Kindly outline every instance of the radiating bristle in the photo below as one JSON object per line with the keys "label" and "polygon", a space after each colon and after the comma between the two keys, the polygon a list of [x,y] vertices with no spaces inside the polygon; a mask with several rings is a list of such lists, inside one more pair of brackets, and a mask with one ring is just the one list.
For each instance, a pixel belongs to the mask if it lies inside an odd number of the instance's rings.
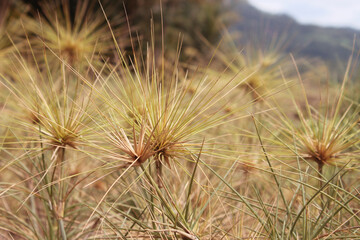
{"label": "radiating bristle", "polygon": [[[266,239],[360,239],[360,194],[359,190],[360,138],[359,118],[360,108],[356,57],[350,57],[343,82],[339,83],[327,64],[318,60],[287,56],[287,46],[293,39],[292,31],[275,33],[271,24],[248,35],[225,31],[227,23],[218,18],[230,19],[232,10],[238,15],[238,5],[248,7],[241,24],[257,29],[256,24],[246,18],[258,12],[247,1],[183,0],[162,1],[154,0],[48,0],[38,1],[0,0],[0,239],[38,240],[103,239],[195,240]],[[351,48],[344,39],[341,50]],[[266,19],[279,18],[274,15],[265,15]],[[229,21],[232,30],[238,26]],[[301,25],[291,20],[291,26]],[[354,55],[357,46],[354,40]]]}

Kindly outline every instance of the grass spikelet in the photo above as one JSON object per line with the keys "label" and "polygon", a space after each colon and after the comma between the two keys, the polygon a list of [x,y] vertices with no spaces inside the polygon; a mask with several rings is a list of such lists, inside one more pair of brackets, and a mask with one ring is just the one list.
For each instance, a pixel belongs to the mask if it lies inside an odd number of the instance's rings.
{"label": "grass spikelet", "polygon": [[[126,140],[125,136],[143,136],[150,143],[146,144],[152,147],[153,157],[156,163],[158,175],[161,176],[162,165],[166,163],[170,166],[170,160],[183,156],[193,149],[197,149],[201,145],[193,137],[208,129],[220,124],[227,114],[223,115],[220,111],[223,107],[217,106],[228,94],[245,80],[239,80],[234,78],[224,80],[220,74],[212,78],[204,74],[195,73],[189,78],[190,73],[183,75],[178,74],[180,69],[178,57],[174,60],[172,69],[165,66],[166,61],[163,49],[160,59],[156,58],[154,39],[147,47],[146,53],[136,53],[135,48],[132,56],[126,56],[116,44],[120,61],[111,71],[111,75],[107,77],[100,77],[98,84],[103,88],[99,93],[99,99],[105,103],[105,107],[112,117],[105,117],[104,125],[112,123],[115,114],[119,120],[114,122],[126,122],[130,128],[121,130],[122,141]],[[112,127],[115,131],[112,135],[119,135],[118,127]],[[181,48],[181,41],[177,50],[179,56]],[[117,43],[115,36],[113,42]],[[134,141],[133,146],[138,145]],[[190,87],[194,91],[189,91]],[[136,134],[131,133],[135,130]],[[128,149],[125,153],[129,153]]]}
{"label": "grass spikelet", "polygon": [[[40,4],[40,15],[34,14],[36,19],[28,19],[29,23],[25,25],[30,33],[34,33],[35,37],[31,39],[33,47],[39,51],[39,57],[41,57],[44,48],[44,44],[63,60],[76,67],[78,71],[82,68],[87,71],[88,67],[87,61],[90,61],[95,67],[101,67],[105,59],[109,58],[113,49],[111,34],[108,31],[105,20],[94,7],[97,1],[82,0],[76,2],[75,13],[71,11],[73,2],[69,0],[53,0],[49,1],[45,1]],[[126,47],[128,44],[126,28],[122,27],[124,21],[118,13],[111,15],[113,26],[116,27],[116,31],[121,47]],[[47,56],[50,65],[54,65],[60,61],[52,53]]]}
{"label": "grass spikelet", "polygon": [[[5,149],[11,150],[11,144],[14,144],[25,153],[16,157],[7,151],[9,157],[14,158],[2,170],[13,167],[19,167],[25,175],[21,177],[20,185],[23,181],[31,186],[18,208],[17,211],[21,211],[29,206],[36,207],[37,198],[46,200],[39,210],[33,210],[33,214],[38,211],[47,211],[48,218],[36,218],[30,217],[29,221],[38,228],[46,222],[47,228],[36,234],[50,237],[58,235],[63,240],[67,239],[66,226],[72,225],[71,221],[67,222],[67,206],[72,202],[69,198],[73,190],[72,184],[76,185],[84,179],[69,181],[84,173],[75,173],[71,177],[66,169],[71,167],[74,163],[68,161],[68,157],[76,155],[76,151],[81,152],[88,143],[87,137],[91,136],[88,108],[91,92],[77,81],[75,76],[68,72],[65,67],[52,69],[48,66],[43,71],[36,67],[37,63],[35,58],[34,68],[20,56],[15,56],[21,69],[15,82],[4,76],[2,84],[7,88],[14,101],[8,104],[9,111],[13,114],[10,130],[16,137],[14,143],[6,143]],[[32,175],[28,173],[28,169],[37,169],[39,173]],[[68,151],[75,148],[75,152]]]}
{"label": "grass spikelet", "polygon": [[[317,163],[319,172],[322,173],[322,167],[327,164],[341,165],[358,156],[356,148],[352,148],[359,143],[358,135],[359,133],[356,127],[359,109],[357,108],[354,109],[351,102],[345,107],[344,90],[348,79],[348,75],[351,62],[350,59],[348,69],[344,77],[342,85],[332,103],[328,95],[320,105],[324,107],[318,111],[314,110],[306,100],[305,111],[303,111],[295,102],[298,115],[300,119],[300,126],[293,128],[293,126],[287,119],[285,125],[290,128],[283,128],[289,136],[293,136],[297,142],[298,151],[304,159],[308,159]],[[304,99],[307,99],[304,87]]]}
{"label": "grass spikelet", "polygon": [[[157,163],[158,171],[161,172],[162,164],[170,164],[170,160],[182,156],[188,151],[199,146],[199,144],[191,138],[206,130],[222,123],[221,122],[227,115],[219,115],[221,108],[216,107],[216,103],[220,102],[238,83],[235,83],[233,79],[224,82],[220,77],[209,80],[205,75],[200,82],[195,83],[193,79],[189,79],[186,75],[184,79],[179,79],[177,72],[178,63],[174,62],[174,69],[170,72],[162,72],[161,67],[157,69],[153,53],[150,49],[145,58],[147,59],[143,66],[138,65],[141,60],[136,60],[129,66],[125,61],[120,64],[118,69],[113,69],[114,74],[110,77],[112,83],[106,81],[103,85],[106,92],[102,97],[106,97],[105,102],[110,105],[106,108],[117,114],[117,116],[130,126],[129,130],[124,129],[122,135],[127,136],[133,135],[129,131],[136,130],[138,136],[142,136],[149,141],[148,146],[152,146],[153,157]],[[189,93],[188,88],[190,87],[189,82],[197,91]],[[112,118],[106,118],[107,121],[113,122]],[[134,141],[133,146],[137,145]],[[145,129],[142,124],[146,125]],[[140,105],[136,104],[140,101]]]}

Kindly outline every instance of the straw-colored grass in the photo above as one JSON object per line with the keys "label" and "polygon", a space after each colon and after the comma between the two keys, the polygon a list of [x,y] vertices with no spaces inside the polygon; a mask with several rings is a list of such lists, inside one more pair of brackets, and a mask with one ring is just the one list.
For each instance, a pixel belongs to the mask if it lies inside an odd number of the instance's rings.
{"label": "straw-colored grass", "polygon": [[[150,25],[152,36],[148,41],[139,36],[118,35],[117,29],[125,29],[132,34],[132,26],[120,25],[110,9],[96,2],[85,0],[71,10],[70,1],[53,1],[44,3],[38,16],[32,18],[29,12],[18,21],[0,18],[0,32],[10,36],[0,35],[0,62],[11,67],[0,68],[1,89],[0,98],[0,239],[187,239],[358,239],[360,235],[359,194],[359,99],[347,91],[356,61],[350,59],[343,83],[317,81],[318,85],[309,84],[302,79],[293,60],[288,62],[277,47],[264,50],[256,45],[246,47],[246,52],[235,50],[234,41],[225,41],[216,48],[203,39],[197,39],[214,55],[206,66],[193,62],[180,63],[182,43],[180,39],[176,50],[164,45],[166,33],[155,37],[156,20]],[[9,29],[13,22],[25,33],[17,35]],[[299,83],[289,82],[286,77],[298,75]],[[303,75],[308,79],[318,76],[310,70]],[[50,10],[55,6],[61,6],[56,13]],[[325,95],[319,89],[329,91]]]}

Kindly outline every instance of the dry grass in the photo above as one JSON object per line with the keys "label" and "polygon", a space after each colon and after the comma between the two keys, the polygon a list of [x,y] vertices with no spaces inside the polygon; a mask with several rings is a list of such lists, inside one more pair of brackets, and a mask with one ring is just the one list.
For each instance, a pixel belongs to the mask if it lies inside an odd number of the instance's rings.
{"label": "dry grass", "polygon": [[[193,62],[181,63],[181,40],[168,58],[166,47],[155,35],[152,24],[152,38],[147,42],[138,37],[125,40],[132,52],[124,51],[122,43],[126,35],[118,35],[117,29],[127,29],[126,25],[119,25],[108,8],[102,8],[104,15],[92,9],[93,1],[79,1],[71,21],[69,1],[52,1],[42,5],[43,13],[30,20],[30,13],[23,17],[24,35],[14,35],[4,20],[0,22],[9,34],[4,49],[0,37],[0,60],[10,64],[9,71],[0,70],[1,85],[0,192],[0,239],[269,239],[356,239],[360,237],[359,192],[359,102],[347,90],[354,63],[351,59],[342,84],[322,82],[318,85],[330,94],[308,88],[308,83],[301,77],[292,61],[286,61],[276,44],[265,50],[256,45],[246,48],[246,54],[234,50],[233,46],[225,41],[225,48],[208,46],[213,52],[212,61],[203,67]],[[55,15],[49,10],[61,2],[63,6]],[[299,83],[283,80],[298,74]],[[305,78],[317,77],[310,71],[304,74]],[[284,108],[292,103],[292,109]]]}

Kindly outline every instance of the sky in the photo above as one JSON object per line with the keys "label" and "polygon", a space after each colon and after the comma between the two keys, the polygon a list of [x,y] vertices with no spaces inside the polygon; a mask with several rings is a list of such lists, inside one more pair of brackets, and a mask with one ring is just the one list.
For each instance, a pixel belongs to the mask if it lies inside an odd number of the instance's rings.
{"label": "sky", "polygon": [[345,27],[352,27],[360,30],[360,0],[249,0],[250,3],[260,9],[272,13],[285,13],[291,16],[301,23],[321,25],[322,26]]}

